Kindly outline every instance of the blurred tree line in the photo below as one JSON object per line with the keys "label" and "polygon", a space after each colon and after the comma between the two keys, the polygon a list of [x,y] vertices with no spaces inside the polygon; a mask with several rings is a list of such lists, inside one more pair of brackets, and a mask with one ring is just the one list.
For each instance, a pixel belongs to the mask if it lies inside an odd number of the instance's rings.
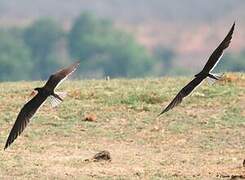
{"label": "blurred tree line", "polygon": [[[173,60],[176,56],[174,50],[167,47],[159,47],[150,53],[143,47],[137,43],[131,35],[114,27],[110,21],[96,18],[95,16],[86,13],[79,16],[74,22],[69,32],[64,31],[61,25],[51,19],[44,18],[36,21],[27,27],[22,29],[17,28],[5,29],[0,29],[0,81],[6,81],[47,79],[50,74],[56,70],[79,59],[81,63],[79,70],[79,76],[83,78],[93,77],[94,78],[99,78],[107,76],[116,77],[143,77],[149,75],[156,76],[168,74],[177,74],[181,71],[173,66]],[[245,71],[245,64],[243,58],[245,55],[245,51],[238,55],[230,55],[225,57],[233,60],[228,60],[221,64],[220,69],[224,69],[232,71]]]}

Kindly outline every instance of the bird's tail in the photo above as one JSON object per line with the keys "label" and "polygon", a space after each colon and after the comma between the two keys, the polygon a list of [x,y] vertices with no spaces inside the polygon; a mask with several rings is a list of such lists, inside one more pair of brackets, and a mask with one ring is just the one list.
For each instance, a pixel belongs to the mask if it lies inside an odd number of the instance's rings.
{"label": "bird's tail", "polygon": [[209,77],[206,78],[208,79],[206,79],[209,85],[213,85],[217,80]]}
{"label": "bird's tail", "polygon": [[63,98],[65,98],[67,94],[66,92],[55,92],[57,93],[53,93],[55,94],[50,96],[50,100],[52,107],[57,107],[63,100]]}
{"label": "bird's tail", "polygon": [[224,74],[212,74],[210,73],[207,78],[207,82],[212,85],[213,84],[217,81],[221,79],[222,78]]}

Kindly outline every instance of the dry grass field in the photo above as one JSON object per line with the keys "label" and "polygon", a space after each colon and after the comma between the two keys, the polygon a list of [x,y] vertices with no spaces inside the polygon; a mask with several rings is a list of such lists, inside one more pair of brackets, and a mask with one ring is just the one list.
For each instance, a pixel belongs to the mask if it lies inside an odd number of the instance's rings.
{"label": "dry grass field", "polygon": [[[0,179],[217,179],[228,179],[232,176],[240,176],[245,175],[245,168],[241,167],[245,154],[245,74],[229,74],[221,81],[213,85],[204,83],[189,97],[184,100],[182,104],[157,119],[156,116],[172,99],[176,94],[192,77],[149,79],[135,79],[131,80],[117,79],[108,81],[102,80],[70,81],[65,82],[57,91],[67,91],[68,95],[63,103],[57,108],[52,108],[49,101],[41,108],[20,137],[5,151],[3,150],[8,134],[23,103],[27,101],[32,88],[43,84],[43,82],[22,82],[0,83],[0,143],[1,147],[0,154]],[[111,162],[100,162],[84,161],[102,150],[109,150],[112,158]],[[96,121],[83,121],[87,115],[96,117]]]}

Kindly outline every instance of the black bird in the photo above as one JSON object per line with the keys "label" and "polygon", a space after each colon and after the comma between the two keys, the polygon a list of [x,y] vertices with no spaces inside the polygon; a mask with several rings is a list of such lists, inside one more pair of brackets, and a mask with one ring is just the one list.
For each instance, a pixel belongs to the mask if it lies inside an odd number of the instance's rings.
{"label": "black bird", "polygon": [[52,97],[58,101],[63,101],[63,100],[58,94],[54,92],[54,89],[71,74],[76,70],[79,65],[79,62],[77,62],[66,68],[62,69],[51,75],[46,83],[43,87],[39,87],[34,89],[37,93],[30,101],[25,104],[18,115],[14,125],[11,130],[4,148],[4,150],[13,143],[17,136],[21,134],[29,122],[30,120],[36,112],[46,100],[48,97]]}
{"label": "black bird", "polygon": [[214,80],[218,80],[222,77],[215,74],[212,74],[210,73],[214,68],[220,60],[223,54],[223,52],[229,45],[231,41],[233,33],[235,27],[235,23],[234,23],[231,28],[229,32],[225,38],[221,43],[215,50],[209,58],[206,64],[200,73],[196,74],[194,79],[190,82],[183,88],[181,90],[172,101],[159,115],[160,115],[168,111],[173,108],[177,105],[182,102],[182,99],[189,95],[206,77],[208,77]]}

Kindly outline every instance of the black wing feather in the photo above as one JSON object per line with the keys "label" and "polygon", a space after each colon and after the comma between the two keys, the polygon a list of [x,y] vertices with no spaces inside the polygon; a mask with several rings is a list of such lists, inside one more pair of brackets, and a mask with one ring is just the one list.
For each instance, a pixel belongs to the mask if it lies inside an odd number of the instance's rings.
{"label": "black wing feather", "polygon": [[209,58],[202,71],[202,72],[209,73],[215,65],[219,59],[220,59],[222,55],[224,50],[228,47],[231,41],[233,33],[235,27],[235,23],[234,23],[231,28],[229,32],[225,38],[221,43],[215,50]]}
{"label": "black wing feather", "polygon": [[234,23],[231,28],[230,30],[224,39],[221,43],[215,50],[209,58],[208,61],[201,72],[197,75],[196,75],[194,79],[183,88],[181,90],[171,102],[159,115],[160,115],[168,111],[176,106],[182,102],[183,98],[189,95],[195,88],[196,87],[205,79],[207,75],[213,68],[222,56],[223,52],[229,45],[231,41],[235,26],[235,23]]}
{"label": "black wing feather", "polygon": [[171,102],[159,115],[160,115],[168,111],[176,106],[182,102],[183,98],[187,96],[204,80],[204,77],[196,77],[183,88],[181,90],[175,97]]}
{"label": "black wing feather", "polygon": [[79,66],[79,62],[77,62],[73,64],[66,68],[60,70],[50,76],[48,80],[44,86],[44,88],[49,89],[47,90],[53,91],[58,84],[68,76],[74,72],[77,68]]}
{"label": "black wing feather", "polygon": [[6,143],[4,149],[8,148],[14,141],[23,131],[31,119],[38,109],[44,102],[47,98],[48,97],[43,95],[39,93],[34,97],[27,103],[24,106],[21,110],[17,117],[17,118],[13,127],[11,130]]}

